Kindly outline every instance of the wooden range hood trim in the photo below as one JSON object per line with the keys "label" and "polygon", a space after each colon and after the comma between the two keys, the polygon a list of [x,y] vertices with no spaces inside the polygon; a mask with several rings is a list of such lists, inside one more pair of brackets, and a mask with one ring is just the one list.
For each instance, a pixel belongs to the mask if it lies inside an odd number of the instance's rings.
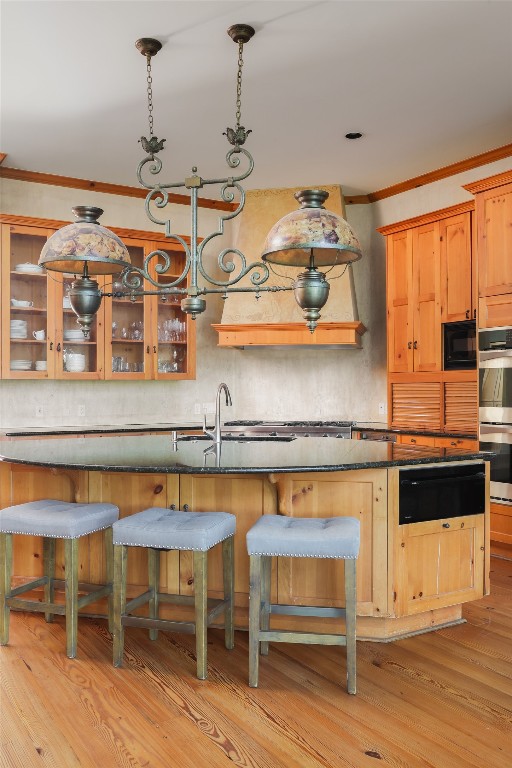
{"label": "wooden range hood trim", "polygon": [[365,325],[358,321],[349,322],[333,322],[319,323],[313,335],[307,328],[304,323],[262,323],[240,324],[211,324],[219,335],[218,346],[242,348],[254,346],[275,346],[332,347],[352,349],[361,349],[361,337],[366,331]]}

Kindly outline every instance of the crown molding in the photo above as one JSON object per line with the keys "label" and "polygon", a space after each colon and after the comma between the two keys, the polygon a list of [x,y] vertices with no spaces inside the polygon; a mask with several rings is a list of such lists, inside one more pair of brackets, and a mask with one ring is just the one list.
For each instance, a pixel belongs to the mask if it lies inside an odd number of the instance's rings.
{"label": "crown molding", "polygon": [[[364,195],[344,195],[345,205],[368,204],[409,191],[445,178],[512,156],[512,143],[466,159],[374,192]],[[0,178],[4,178],[88,190],[96,192],[140,198],[145,198],[147,194],[146,190],[140,188],[81,179],[4,167],[1,164],[7,155],[0,153]],[[236,209],[236,204],[202,198],[197,203],[201,207],[232,212]],[[189,196],[169,193],[169,201],[178,204],[189,205]]]}
{"label": "crown molding", "polygon": [[507,184],[512,183],[512,170],[511,170],[469,184],[464,186],[465,189],[473,194],[475,194],[499,187]]}
{"label": "crown molding", "polygon": [[[508,157],[512,156],[512,144],[508,144],[503,146],[455,163],[397,184],[372,193],[366,196],[360,196],[368,198],[368,202],[373,203],[386,198],[409,191],[434,182],[487,164]],[[354,202],[360,203],[365,202],[357,196],[352,198]],[[348,205],[350,198],[348,195],[344,200]]]}
{"label": "crown molding", "polygon": [[375,230],[386,236],[401,231],[433,222],[464,213],[474,211],[476,203],[472,200],[457,205],[435,211],[405,220],[381,227]]}
{"label": "crown molding", "polygon": [[[0,178],[71,188],[86,190],[94,192],[139,198],[146,198],[148,190],[141,188],[82,179],[5,167],[0,166]],[[231,212],[236,210],[237,204],[203,198],[199,198],[197,203],[200,207]],[[189,196],[169,192],[169,202],[177,204],[189,206],[190,202]]]}

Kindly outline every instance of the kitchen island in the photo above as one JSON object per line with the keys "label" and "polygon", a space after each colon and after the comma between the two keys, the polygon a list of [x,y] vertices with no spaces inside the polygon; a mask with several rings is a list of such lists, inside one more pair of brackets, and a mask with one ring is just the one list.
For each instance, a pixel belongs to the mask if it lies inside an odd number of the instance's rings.
{"label": "kitchen island", "polygon": [[[489,553],[488,538],[489,500],[487,455],[460,450],[422,448],[362,441],[315,438],[287,438],[249,437],[224,440],[219,448],[192,436],[135,434],[124,435],[5,438],[0,442],[0,506],[43,498],[88,501],[106,501],[118,504],[122,517],[152,506],[201,511],[227,511],[237,515],[236,554],[236,626],[247,627],[249,569],[244,535],[263,513],[306,517],[352,515],[361,520],[361,549],[358,564],[358,635],[361,639],[388,640],[462,621],[461,604],[488,594]],[[477,466],[485,475],[485,508],[480,515],[444,510],[443,517],[404,525],[399,518],[399,472],[420,467],[436,471],[455,466]],[[339,562],[282,558],[273,566],[273,602],[289,604],[343,605],[343,566]],[[161,589],[188,595],[194,590],[191,553],[169,552],[162,556]],[[39,540],[18,536],[14,558],[15,575],[20,581],[41,573],[41,549]],[[99,583],[104,576],[104,559],[99,535],[93,535],[81,548],[81,579]],[[146,583],[146,551],[131,551],[129,563],[129,592]],[[209,559],[209,584],[212,597],[221,596],[222,570],[218,553],[212,552]],[[309,619],[301,628],[319,631],[331,626],[332,619]],[[297,627],[297,616],[275,616],[275,625]],[[58,568],[62,568],[62,555],[57,553]]]}

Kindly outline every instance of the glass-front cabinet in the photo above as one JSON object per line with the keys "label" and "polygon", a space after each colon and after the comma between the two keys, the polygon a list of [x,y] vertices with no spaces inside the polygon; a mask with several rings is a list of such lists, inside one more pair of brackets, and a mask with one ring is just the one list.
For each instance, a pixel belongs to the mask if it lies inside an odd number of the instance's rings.
{"label": "glass-front cabinet", "polygon": [[[191,379],[195,377],[195,322],[180,309],[180,298],[159,296],[105,297],[92,325],[89,339],[85,339],[70,305],[69,292],[74,275],[46,272],[37,265],[43,244],[56,228],[4,223],[2,227],[1,312],[1,342],[2,378],[98,379],[124,380],[177,379]],[[128,248],[133,265],[141,268],[148,253],[168,245],[165,241],[123,236],[122,230],[117,230]],[[170,275],[157,275],[154,264],[151,275],[161,284],[170,283],[182,273],[184,262],[184,254],[178,249],[168,251],[171,263]],[[96,277],[104,292],[114,294],[124,289],[115,277]],[[143,288],[151,290],[155,287],[146,282]]]}
{"label": "glass-front cabinet", "polygon": [[50,229],[19,226],[2,227],[2,286],[1,290],[2,318],[2,378],[46,378],[53,375],[53,360],[48,356],[49,340],[49,330],[53,325],[53,309],[48,295],[52,288],[43,269],[38,266],[39,254],[48,237],[54,232]]}

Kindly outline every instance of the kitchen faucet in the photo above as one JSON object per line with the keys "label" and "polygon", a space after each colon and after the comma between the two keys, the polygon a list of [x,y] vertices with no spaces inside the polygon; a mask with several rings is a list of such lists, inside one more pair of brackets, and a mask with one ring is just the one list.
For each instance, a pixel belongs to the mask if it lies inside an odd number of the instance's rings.
{"label": "kitchen faucet", "polygon": [[221,383],[218,388],[217,393],[216,400],[215,423],[213,432],[207,430],[206,425],[206,414],[203,414],[203,432],[209,437],[219,446],[221,442],[220,404],[221,391],[224,391],[226,399],[226,406],[232,406],[232,401],[229,389],[225,383]]}

